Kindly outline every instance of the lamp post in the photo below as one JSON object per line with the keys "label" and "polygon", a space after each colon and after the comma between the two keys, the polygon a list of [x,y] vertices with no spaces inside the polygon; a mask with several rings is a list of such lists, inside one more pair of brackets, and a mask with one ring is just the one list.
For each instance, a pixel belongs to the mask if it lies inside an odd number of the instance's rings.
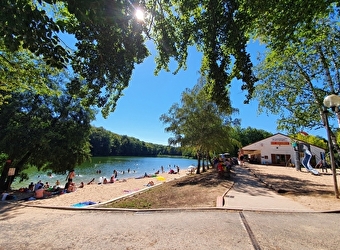
{"label": "lamp post", "polygon": [[[339,192],[337,183],[336,170],[335,164],[334,153],[332,143],[332,138],[328,120],[328,111],[326,108],[324,111],[324,121],[327,133],[330,158],[331,167],[333,176],[334,188],[336,198],[339,198]],[[340,98],[338,95],[332,94],[333,95],[326,96],[323,102],[324,106],[330,108],[334,111],[335,111],[337,116],[338,124],[340,126],[339,114]]]}

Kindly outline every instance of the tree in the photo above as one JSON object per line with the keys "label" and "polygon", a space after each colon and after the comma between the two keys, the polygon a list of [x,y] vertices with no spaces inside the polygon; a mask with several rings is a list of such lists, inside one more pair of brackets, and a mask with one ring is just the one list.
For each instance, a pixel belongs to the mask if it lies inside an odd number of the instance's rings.
{"label": "tree", "polygon": [[315,20],[313,24],[313,30],[306,31],[302,26],[298,31],[299,41],[290,44],[284,51],[270,50],[263,61],[257,66],[257,76],[260,80],[260,84],[256,86],[254,97],[259,100],[259,109],[261,112],[265,110],[271,113],[280,115],[278,122],[278,129],[285,130],[292,134],[308,129],[316,129],[324,126],[323,119],[323,100],[325,96],[339,89],[340,84],[339,79],[339,56],[340,51],[339,36],[339,27],[336,21],[330,18]]}
{"label": "tree", "polygon": [[91,155],[94,156],[107,156],[111,155],[111,133],[103,128],[102,127],[100,128],[92,127],[91,132],[90,138],[91,148]]}
{"label": "tree", "polygon": [[231,113],[236,110],[231,109],[224,111],[220,111],[216,103],[209,101],[204,88],[204,78],[201,78],[191,91],[188,89],[182,93],[181,105],[177,103],[172,105],[167,114],[163,114],[160,119],[164,124],[168,124],[165,130],[174,134],[174,137],[169,138],[169,145],[180,145],[183,147],[191,147],[195,149],[197,154],[198,164],[197,173],[200,174],[200,160],[203,153],[209,154],[209,152],[217,151],[220,152],[231,149],[236,142],[229,136],[230,134],[231,127],[224,122]]}
{"label": "tree", "polygon": [[47,65],[43,59],[36,56],[29,51],[21,48],[14,52],[9,51],[4,45],[2,39],[0,39],[0,104],[0,108],[11,96],[12,92],[34,91],[40,94],[59,95],[60,91],[52,88],[50,83],[52,79],[62,76],[62,71],[54,69]]}
{"label": "tree", "polygon": [[[75,76],[72,81],[74,93],[82,97],[83,104],[87,106],[95,105],[100,108],[105,117],[115,108],[116,102],[121,95],[123,90],[127,87],[135,64],[141,63],[148,54],[144,41],[142,25],[135,18],[133,13],[137,4],[133,5],[130,1],[121,2],[104,0],[90,1],[68,1],[47,0],[43,1],[23,0],[1,1],[0,24],[0,35],[6,48],[12,52],[16,52],[22,47],[43,58],[47,64],[53,67],[67,69]],[[66,34],[77,39],[76,44],[70,48],[60,38],[62,34]],[[75,47],[75,51],[71,51]]]}
{"label": "tree", "polygon": [[264,130],[260,129],[253,128],[249,127],[245,128],[240,128],[239,126],[235,128],[237,134],[240,139],[242,146],[246,146],[253,143],[257,142],[273,135],[272,134]]}
{"label": "tree", "polygon": [[[235,0],[222,1],[214,0],[187,0],[161,1],[157,0],[140,1],[116,1],[106,0],[84,1],[64,0],[1,0],[0,34],[7,49],[13,52],[22,47],[43,58],[49,65],[59,68],[71,68],[76,77],[73,81],[75,90],[83,99],[85,105],[97,105],[105,116],[114,109],[117,101],[128,84],[135,64],[140,63],[149,55],[145,43],[147,39],[152,40],[158,51],[156,71],[169,70],[169,62],[174,60],[178,62],[178,67],[174,72],[186,67],[188,47],[195,46],[203,53],[201,74],[207,77],[207,88],[209,95],[222,109],[230,105],[229,94],[226,87],[230,85],[233,78],[242,79],[241,89],[246,91],[246,104],[251,97],[256,79],[252,71],[252,65],[247,48],[247,43],[251,37],[259,38],[271,47],[284,49],[291,41],[296,40],[296,31],[303,25],[307,29],[316,17],[329,13],[335,1],[323,1],[311,0],[307,3],[301,0],[259,1]],[[77,39],[74,51],[63,43],[62,34],[67,34]],[[146,13],[144,21],[138,21],[134,15],[136,8],[142,8]]]}
{"label": "tree", "polygon": [[69,170],[82,163],[90,157],[90,146],[89,141],[90,123],[94,116],[92,111],[81,106],[79,99],[74,98],[66,94],[59,97],[46,95],[41,95],[27,91],[22,93],[13,93],[11,98],[6,105],[3,105],[0,111],[0,152],[5,153],[11,162],[11,167],[15,168],[15,176],[11,177],[7,176],[9,166],[5,165],[2,169],[0,180],[0,189],[4,190],[11,186],[14,178],[21,175],[22,170],[31,165],[43,170],[51,170],[56,173],[64,173]]}
{"label": "tree", "polygon": [[298,133],[294,135],[289,136],[297,140],[306,142],[312,145],[317,146],[321,148],[325,149],[327,148],[327,144],[325,140],[326,139],[321,138],[317,136],[314,136],[302,133]]}
{"label": "tree", "polygon": [[[307,32],[311,32],[314,28],[313,22],[317,19],[328,16],[333,10],[333,8],[339,5],[339,1],[329,0],[324,1],[310,0],[308,2],[301,0],[283,0],[273,1],[259,0],[255,1],[241,0],[239,9],[247,15],[248,32],[256,39],[260,40],[270,48],[279,51],[285,50],[291,43],[298,42],[300,37],[299,30],[303,29]],[[333,14],[338,15],[338,12]]]}

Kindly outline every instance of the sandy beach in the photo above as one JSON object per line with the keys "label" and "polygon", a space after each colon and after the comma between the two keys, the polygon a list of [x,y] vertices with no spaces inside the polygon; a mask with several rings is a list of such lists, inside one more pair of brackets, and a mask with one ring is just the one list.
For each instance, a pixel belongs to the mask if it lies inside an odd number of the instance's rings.
{"label": "sandy beach", "polygon": [[[166,173],[158,174],[157,177],[149,177],[136,179],[134,178],[125,179],[121,179],[113,183],[103,184],[99,184],[95,182],[89,185],[85,184],[84,188],[79,188],[74,192],[57,195],[53,195],[46,198],[29,201],[23,201],[28,205],[40,205],[45,206],[66,207],[70,207],[75,204],[89,201],[97,203],[103,203],[125,196],[151,188],[147,185],[151,180],[154,184],[156,186],[169,181],[180,178],[186,175],[185,171],[183,171],[178,174],[170,174]],[[75,176],[74,181],[78,187],[80,184]],[[25,194],[22,195],[25,197],[33,196],[33,193]]]}
{"label": "sandy beach", "polygon": [[[329,168],[327,173],[320,170],[320,175],[314,175],[308,172],[305,168],[301,168],[301,171],[297,171],[293,168],[289,167],[273,166],[246,164],[246,167],[262,182],[266,184],[270,188],[283,195],[317,211],[336,210],[340,208],[340,199],[335,199],[334,194],[334,187],[333,176]],[[177,174],[171,174],[165,173],[157,175],[159,177],[150,177],[138,179],[133,178],[129,179],[123,179],[111,184],[98,184],[96,183],[88,185],[85,184],[84,188],[78,188],[75,192],[58,195],[54,195],[48,198],[41,199],[30,201],[23,201],[23,204],[31,205],[59,207],[70,207],[75,204],[89,201],[102,204],[113,200],[119,198],[151,188],[146,185],[152,180],[155,186],[186,176],[186,172],[184,170]],[[20,198],[33,196],[33,193],[22,193]],[[75,176],[74,182],[79,186],[80,183]],[[338,172],[338,186],[340,183]]]}

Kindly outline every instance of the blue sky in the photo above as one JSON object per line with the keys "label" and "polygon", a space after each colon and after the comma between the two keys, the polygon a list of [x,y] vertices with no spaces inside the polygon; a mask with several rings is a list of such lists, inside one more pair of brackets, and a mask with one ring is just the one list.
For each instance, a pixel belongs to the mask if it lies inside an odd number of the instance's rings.
{"label": "blue sky", "polygon": [[[129,87],[124,90],[124,95],[119,100],[115,112],[111,113],[109,117],[105,119],[99,114],[96,119],[92,124],[97,127],[102,127],[117,134],[131,136],[147,142],[166,145],[171,134],[164,132],[165,125],[159,119],[162,114],[167,112],[173,103],[180,103],[181,93],[187,88],[191,88],[196,84],[199,77],[198,72],[200,68],[201,59],[201,55],[193,49],[190,49],[187,64],[187,70],[181,70],[177,75],[167,72],[162,71],[158,76],[154,75],[155,64],[153,55],[149,57],[141,64],[136,66]],[[236,117],[241,119],[241,128],[251,127],[265,130],[272,133],[277,133],[276,126],[276,116],[257,115],[257,101],[251,101],[250,104],[243,104],[246,93],[240,90],[240,84],[236,81],[232,82],[231,96],[232,106],[241,110]],[[250,50],[254,64],[257,54],[261,51],[261,47],[256,43],[252,43],[248,45]]]}

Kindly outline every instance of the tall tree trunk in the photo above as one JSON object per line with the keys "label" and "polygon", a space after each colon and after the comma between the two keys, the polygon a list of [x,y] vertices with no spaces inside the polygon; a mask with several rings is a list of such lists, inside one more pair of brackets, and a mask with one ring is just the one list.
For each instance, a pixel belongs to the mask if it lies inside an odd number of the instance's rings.
{"label": "tall tree trunk", "polygon": [[7,190],[8,185],[7,187],[6,185],[6,180],[8,176],[8,172],[12,162],[11,160],[7,160],[4,165],[3,168],[0,179],[0,190]]}
{"label": "tall tree trunk", "polygon": [[[214,165],[210,156],[209,152],[208,151],[207,157],[208,161],[211,166],[215,166]],[[209,165],[208,168],[209,170]]]}
{"label": "tall tree trunk", "polygon": [[200,170],[201,166],[200,163],[201,165],[201,156],[200,152],[197,152],[197,156],[198,162],[197,167],[196,174],[200,174]]}
{"label": "tall tree trunk", "polygon": [[[5,166],[2,172],[0,179],[0,190],[9,190],[11,185],[14,180],[15,177],[21,172],[22,168],[29,158],[31,156],[32,152],[30,151],[28,152],[27,152],[17,164]],[[8,171],[10,167],[14,167],[15,169],[15,175],[13,176],[8,176]]]}
{"label": "tall tree trunk", "polygon": [[206,172],[205,165],[205,158],[203,155],[202,160],[202,172]]}

